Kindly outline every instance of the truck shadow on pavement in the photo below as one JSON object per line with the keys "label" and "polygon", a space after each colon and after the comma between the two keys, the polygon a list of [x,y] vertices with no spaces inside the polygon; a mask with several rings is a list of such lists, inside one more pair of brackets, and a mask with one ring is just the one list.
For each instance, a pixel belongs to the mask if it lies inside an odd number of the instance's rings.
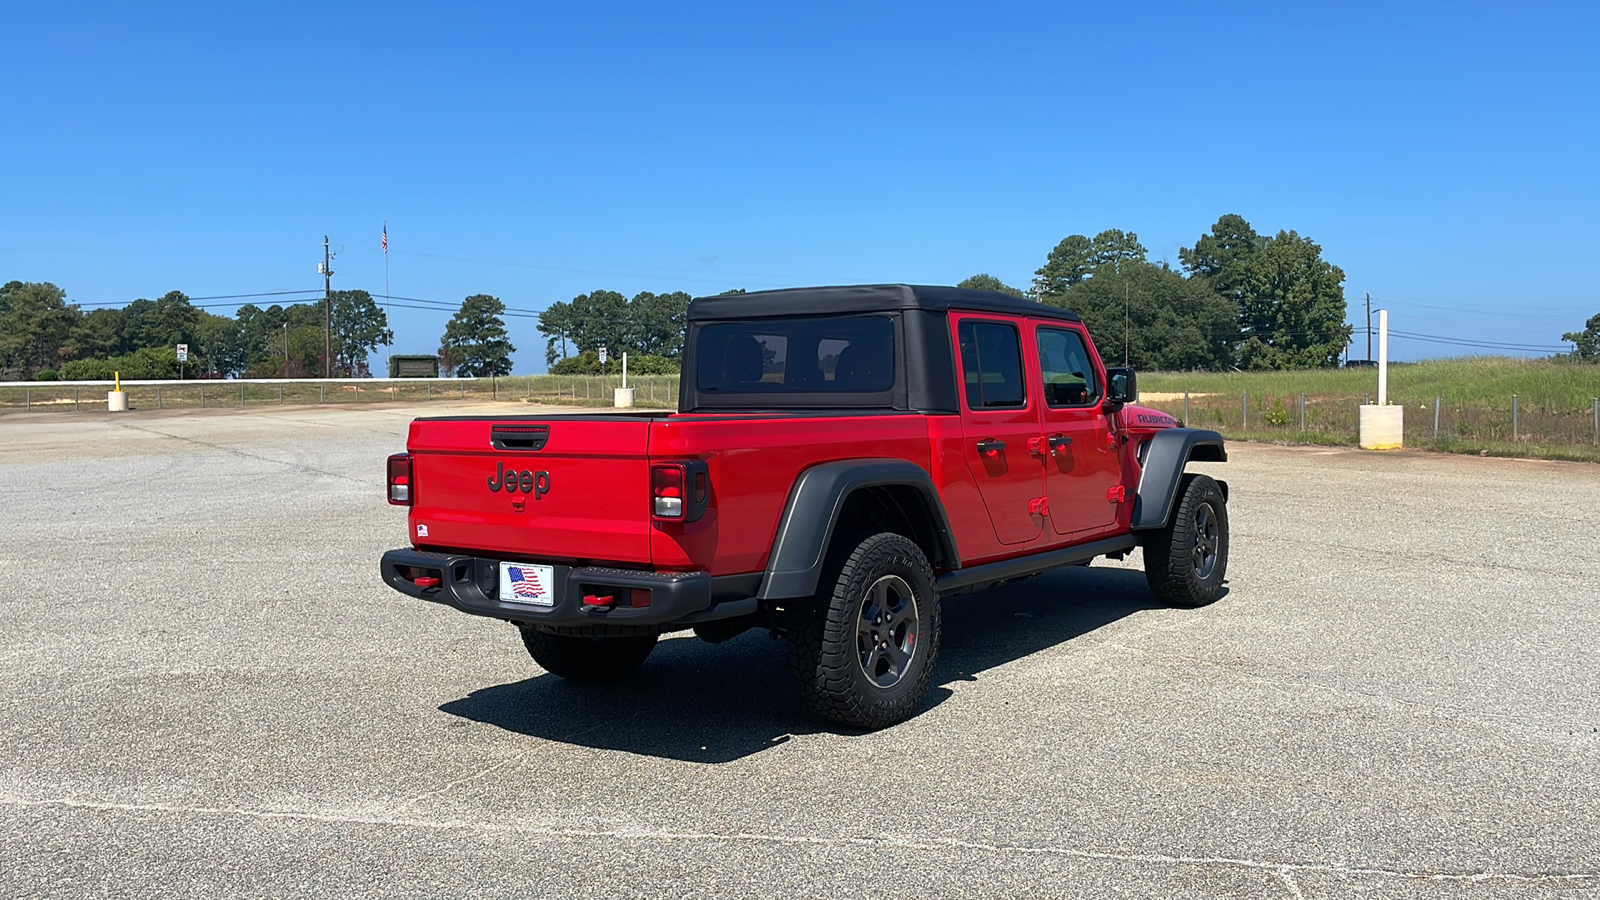
{"label": "truck shadow on pavement", "polygon": [[[796,735],[824,732],[842,735],[859,734],[812,717],[800,706],[790,685],[783,643],[770,639],[765,631],[752,631],[724,644],[711,646],[688,634],[663,639],[645,665],[631,678],[612,684],[576,684],[548,674],[481,689],[439,707],[446,713],[540,739],[593,748],[700,763],[720,763],[739,759],[781,744]],[[1158,608],[1139,570],[1104,568],[1071,568],[979,593],[948,598],[943,605],[942,645],[932,688],[919,717],[952,697],[950,683],[978,681],[980,673],[1062,644],[1139,611]]]}

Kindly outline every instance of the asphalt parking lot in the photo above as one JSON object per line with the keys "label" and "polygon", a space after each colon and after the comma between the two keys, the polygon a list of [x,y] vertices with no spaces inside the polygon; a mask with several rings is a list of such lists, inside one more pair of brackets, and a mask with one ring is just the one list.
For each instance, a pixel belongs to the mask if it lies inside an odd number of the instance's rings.
{"label": "asphalt parking lot", "polygon": [[1596,897],[1600,882],[1600,466],[1235,444],[1231,463],[1205,466],[1232,484],[1230,594],[1203,611],[1156,609],[1133,557],[948,601],[941,663],[926,710],[905,724],[872,735],[833,730],[801,714],[786,682],[781,645],[756,632],[715,647],[686,636],[665,640],[634,681],[601,687],[566,684],[532,665],[511,627],[403,598],[378,582],[377,555],[405,541],[403,513],[383,503],[383,457],[402,446],[413,408],[0,417],[0,705],[0,894],[9,897],[305,896],[794,897]]}

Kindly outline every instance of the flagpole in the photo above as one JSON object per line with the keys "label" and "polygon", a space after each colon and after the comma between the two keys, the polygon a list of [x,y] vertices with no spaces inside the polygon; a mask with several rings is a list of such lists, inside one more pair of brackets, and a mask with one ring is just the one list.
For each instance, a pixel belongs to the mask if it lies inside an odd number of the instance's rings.
{"label": "flagpole", "polygon": [[[387,232],[386,221],[384,219],[383,230],[382,247],[385,266],[385,301],[384,308],[386,325],[388,321],[390,293]],[[390,371],[392,358],[392,339],[390,344],[386,346],[385,372],[387,377]]]}

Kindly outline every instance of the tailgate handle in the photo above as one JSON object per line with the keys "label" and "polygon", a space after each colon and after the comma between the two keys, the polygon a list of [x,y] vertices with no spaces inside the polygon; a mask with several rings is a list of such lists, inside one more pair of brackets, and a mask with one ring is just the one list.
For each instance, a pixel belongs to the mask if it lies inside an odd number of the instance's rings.
{"label": "tailgate handle", "polygon": [[549,433],[549,425],[492,425],[491,430],[491,445],[498,450],[516,450],[537,451],[543,449],[548,439]]}

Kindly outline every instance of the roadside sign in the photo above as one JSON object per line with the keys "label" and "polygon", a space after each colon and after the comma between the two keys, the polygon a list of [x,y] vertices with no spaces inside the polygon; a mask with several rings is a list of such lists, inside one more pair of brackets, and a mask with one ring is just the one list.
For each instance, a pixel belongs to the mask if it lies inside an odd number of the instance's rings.
{"label": "roadside sign", "polygon": [[608,357],[608,352],[606,346],[600,346],[598,349],[598,356],[600,364],[604,365],[607,361]]}
{"label": "roadside sign", "polygon": [[188,358],[188,345],[180,343],[176,345],[176,354],[178,362],[186,362]]}

